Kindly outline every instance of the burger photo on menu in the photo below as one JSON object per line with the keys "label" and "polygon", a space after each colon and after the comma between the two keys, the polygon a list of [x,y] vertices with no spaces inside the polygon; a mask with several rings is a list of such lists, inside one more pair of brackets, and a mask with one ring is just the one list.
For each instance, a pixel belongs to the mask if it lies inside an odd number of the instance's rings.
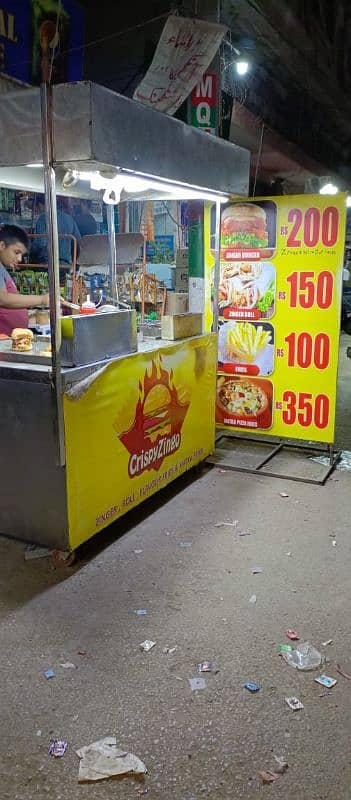
{"label": "burger photo on menu", "polygon": [[247,257],[252,259],[269,258],[273,256],[276,246],[276,221],[277,215],[276,204],[270,200],[262,200],[263,201],[241,202],[233,203],[223,209],[221,219],[221,258],[228,261],[245,259]]}
{"label": "burger photo on menu", "polygon": [[276,271],[274,265],[270,262],[261,261],[251,262],[246,261],[242,262],[234,261],[230,263],[221,260],[220,269],[220,277],[218,303],[219,315],[228,319],[235,318],[256,320],[261,319],[269,319],[274,315],[275,309],[276,281]]}
{"label": "burger photo on menu", "polygon": [[271,429],[272,423],[273,387],[270,380],[258,378],[218,375],[217,381],[216,424],[230,425],[234,427],[250,429]]}

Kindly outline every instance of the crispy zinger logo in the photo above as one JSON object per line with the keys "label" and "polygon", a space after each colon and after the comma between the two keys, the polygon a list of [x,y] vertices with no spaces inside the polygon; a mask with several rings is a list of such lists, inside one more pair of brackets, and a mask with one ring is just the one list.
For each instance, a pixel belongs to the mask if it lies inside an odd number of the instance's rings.
{"label": "crispy zinger logo", "polygon": [[135,477],[141,474],[146,470],[159,470],[165,457],[172,454],[178,450],[181,444],[181,431],[190,403],[180,401],[178,392],[173,383],[173,371],[169,373],[153,361],[151,375],[146,370],[143,383],[139,382],[139,399],[137,405],[133,424],[129,429],[118,436],[130,455],[128,469],[129,477]]}

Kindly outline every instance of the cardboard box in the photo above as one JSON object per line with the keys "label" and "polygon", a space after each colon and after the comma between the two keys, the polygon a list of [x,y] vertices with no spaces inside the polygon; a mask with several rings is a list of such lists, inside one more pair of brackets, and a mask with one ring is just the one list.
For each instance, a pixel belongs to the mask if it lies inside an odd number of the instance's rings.
{"label": "cardboard box", "polygon": [[166,314],[175,314],[184,313],[188,312],[189,308],[189,297],[187,293],[169,292],[167,293]]}
{"label": "cardboard box", "polygon": [[183,314],[179,314],[163,316],[161,320],[161,338],[170,340],[174,340],[198,335],[202,333],[203,323],[203,315],[199,313],[189,313]]}

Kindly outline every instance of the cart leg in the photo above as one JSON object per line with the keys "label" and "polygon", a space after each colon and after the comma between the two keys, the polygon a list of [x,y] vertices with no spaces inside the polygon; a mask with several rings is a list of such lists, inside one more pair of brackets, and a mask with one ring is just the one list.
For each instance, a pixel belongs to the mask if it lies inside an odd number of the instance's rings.
{"label": "cart leg", "polygon": [[329,444],[329,463],[331,467],[333,465],[334,455],[334,448],[333,444]]}
{"label": "cart leg", "polygon": [[76,559],[76,555],[75,551],[69,552],[70,551],[52,550],[52,556],[55,563],[60,566],[67,567],[73,566]]}

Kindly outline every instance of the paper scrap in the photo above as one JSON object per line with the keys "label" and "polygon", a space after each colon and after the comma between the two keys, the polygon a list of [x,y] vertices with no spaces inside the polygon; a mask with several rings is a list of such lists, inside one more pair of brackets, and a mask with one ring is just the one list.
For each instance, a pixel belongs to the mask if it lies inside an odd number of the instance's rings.
{"label": "paper scrap", "polygon": [[142,775],[147,773],[147,769],[145,765],[138,757],[127,751],[120,748],[117,744],[116,737],[112,736],[108,736],[103,739],[83,747],[76,751],[80,760],[79,769],[78,782],[83,783],[89,781],[97,781],[113,777],[131,774],[138,775]]}
{"label": "paper scrap", "polygon": [[146,652],[150,651],[156,644],[157,643],[151,640],[145,640],[144,642],[140,644],[141,649]]}
{"label": "paper scrap", "polygon": [[196,678],[187,679],[189,680],[190,687],[192,691],[196,691],[204,689],[206,686],[206,682],[204,678],[200,678],[196,677]]}
{"label": "paper scrap", "polygon": [[261,779],[262,783],[267,784],[273,783],[281,777],[280,774],[267,770],[265,771],[260,771],[258,774]]}
{"label": "paper scrap", "polygon": [[234,520],[231,522],[218,522],[214,524],[214,527],[226,527],[224,526],[233,527],[238,527],[236,526],[240,523],[239,522],[238,520]]}

